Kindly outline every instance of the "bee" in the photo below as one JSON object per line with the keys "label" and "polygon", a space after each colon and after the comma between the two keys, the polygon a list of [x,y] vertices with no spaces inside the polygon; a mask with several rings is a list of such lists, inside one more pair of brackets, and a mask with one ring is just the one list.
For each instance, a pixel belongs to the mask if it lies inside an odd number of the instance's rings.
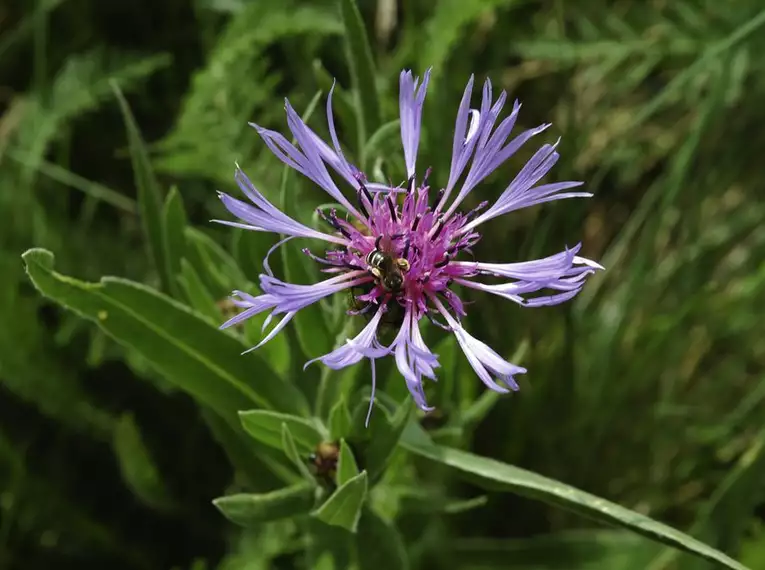
{"label": "bee", "polygon": [[420,424],[425,430],[430,431],[436,430],[445,426],[448,421],[448,417],[446,413],[438,407],[434,410],[426,413],[420,418]]}
{"label": "bee", "polygon": [[[221,313],[224,319],[228,320],[236,316],[239,312],[239,308],[235,304],[230,298],[225,298],[215,303],[217,307]],[[233,327],[241,332],[244,328],[243,323],[240,323],[236,325]]]}
{"label": "bee", "polygon": [[403,274],[409,270],[410,266],[409,262],[405,257],[397,258],[380,249],[380,238],[378,237],[374,249],[367,255],[366,260],[370,272],[375,278],[378,284],[387,291],[395,295],[401,292],[404,284],[404,278]]}
{"label": "bee", "polygon": [[314,453],[309,456],[308,459],[316,478],[329,486],[334,485],[339,455],[339,447],[337,443],[329,442],[322,442],[317,447]]}

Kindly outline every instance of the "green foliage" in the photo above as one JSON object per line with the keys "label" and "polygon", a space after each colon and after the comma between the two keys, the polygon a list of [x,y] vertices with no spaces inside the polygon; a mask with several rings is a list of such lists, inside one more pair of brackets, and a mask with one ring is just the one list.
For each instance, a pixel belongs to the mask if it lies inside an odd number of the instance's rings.
{"label": "green foliage", "polygon": [[375,133],[380,125],[380,108],[377,90],[377,73],[365,27],[355,0],[340,0],[340,9],[345,29],[347,59],[351,75],[358,99],[358,111],[357,120],[359,127],[358,131],[359,151],[364,147],[368,134]]}
{"label": "green foliage", "polygon": [[246,494],[235,495],[219,498],[214,501],[215,506],[231,521],[243,526],[249,526],[265,522],[302,515],[314,504],[314,487],[307,483],[301,483],[290,487],[262,495]]}
{"label": "green foliage", "polygon": [[366,471],[362,471],[357,475],[349,479],[339,486],[335,492],[320,506],[310,514],[329,525],[340,527],[354,533],[356,532],[363,506],[367,496],[368,488],[368,477]]}
{"label": "green foliage", "polygon": [[149,505],[160,510],[167,509],[169,505],[167,490],[156,465],[144,443],[139,429],[131,415],[124,415],[115,426],[113,445],[124,479],[138,497]]}
{"label": "green foliage", "polygon": [[[4,107],[0,119],[0,322],[0,568],[247,570],[254,568],[694,570],[765,567],[763,412],[765,404],[765,233],[760,162],[765,143],[764,9],[755,0],[640,3],[574,0],[312,1],[172,0],[108,10],[98,2],[9,2],[0,38]],[[524,102],[517,130],[553,121],[544,143],[562,136],[554,180],[582,179],[595,198],[522,211],[487,225],[476,259],[516,261],[544,256],[583,240],[583,253],[607,266],[570,305],[531,310],[466,292],[469,331],[527,370],[519,392],[506,397],[483,389],[451,335],[425,325],[422,333],[439,358],[438,381],[425,387],[436,414],[415,412],[400,376],[386,358],[377,361],[377,400],[367,429],[370,375],[367,363],[340,372],[305,364],[355,335],[363,320],[346,317],[346,298],[327,299],[301,312],[266,346],[242,355],[261,340],[265,314],[223,331],[217,329],[236,310],[225,298],[235,289],[255,294],[264,256],[281,238],[208,223],[225,217],[214,190],[238,194],[231,173],[237,161],[267,198],[304,224],[319,228],[314,210],[329,199],[273,157],[248,121],[285,133],[285,96],[320,136],[327,137],[324,102],[335,77],[334,114],[344,152],[376,182],[403,178],[398,115],[398,74],[405,67],[420,75],[434,67],[425,110],[418,164],[432,166],[431,188],[441,188],[448,177],[454,114],[470,73]],[[297,283],[312,283],[323,276],[300,248],[322,253],[315,243],[293,239],[269,257],[275,275]],[[523,151],[467,198],[466,208],[497,197],[527,157]],[[334,458],[311,457],[336,449]]]}

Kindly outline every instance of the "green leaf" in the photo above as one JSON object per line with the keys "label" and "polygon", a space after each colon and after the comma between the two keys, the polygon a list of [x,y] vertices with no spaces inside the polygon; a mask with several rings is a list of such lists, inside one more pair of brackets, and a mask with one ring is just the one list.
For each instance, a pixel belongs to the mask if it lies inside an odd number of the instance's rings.
{"label": "green leaf", "polygon": [[422,69],[433,67],[433,81],[440,75],[448,72],[447,63],[452,51],[457,45],[463,29],[486,13],[494,10],[497,6],[521,4],[520,0],[442,0],[434,5],[435,11],[423,30],[423,34],[426,38],[424,48],[421,52],[420,65]]}
{"label": "green leaf", "polygon": [[185,232],[190,248],[196,254],[188,258],[193,262],[201,276],[211,278],[217,286],[210,291],[218,299],[229,294],[233,289],[241,287],[248,281],[239,268],[235,259],[216,242],[206,234],[192,227],[187,227]]}
{"label": "green leaf", "polygon": [[622,570],[641,550],[647,542],[631,533],[611,530],[583,530],[570,531],[524,539],[503,539],[471,538],[459,539],[450,544],[447,552],[450,560],[454,561],[455,567],[462,568],[537,570],[569,570],[573,568],[585,570]]}
{"label": "green leaf", "polygon": [[380,127],[370,136],[363,149],[361,161],[362,169],[366,168],[369,163],[370,159],[374,158],[376,154],[380,153],[385,154],[389,149],[393,140],[398,144],[398,138],[400,135],[400,119],[395,119],[384,124]]}
{"label": "green leaf", "polygon": [[361,118],[357,112],[358,107],[352,94],[343,89],[341,85],[336,84],[334,79],[322,64],[318,59],[313,62],[312,68],[314,75],[314,80],[320,89],[327,94],[334,84],[333,101],[333,115],[337,124],[342,124],[345,132],[352,133],[359,133],[361,128],[360,124]]}
{"label": "green leaf", "polygon": [[[484,390],[481,395],[471,401],[465,402],[466,408],[460,413],[459,422],[462,427],[469,429],[474,427],[483,421],[502,397],[501,393],[491,390]],[[515,352],[509,359],[510,362],[522,364],[530,345],[529,341],[525,338]]]}
{"label": "green leaf", "polygon": [[[709,500],[700,511],[691,529],[694,535],[699,537],[709,544],[729,552],[738,552],[742,538],[749,527],[751,513],[762,500],[765,493],[762,483],[762,474],[765,470],[765,428],[757,435],[748,449],[742,454],[737,463],[728,473]],[[643,566],[652,570],[660,570],[677,566],[678,550],[663,549],[656,553],[650,563]],[[681,566],[685,569],[708,568],[709,564],[698,564],[688,561]]]}
{"label": "green leaf", "polygon": [[366,470],[362,472],[342,485],[318,508],[310,514],[329,525],[341,527],[351,532],[356,532],[363,505],[366,498],[368,481]]}
{"label": "green leaf", "polygon": [[[267,454],[272,450],[266,447],[264,454],[263,446],[246,435],[240,427],[234,428],[217,414],[207,407],[202,407],[202,415],[210,430],[215,441],[219,443],[226,453],[233,467],[242,475],[250,491],[267,491],[280,487],[286,482],[296,482],[288,465],[283,465],[271,459]],[[262,469],[265,463],[269,470]]]}
{"label": "green leaf", "polygon": [[[254,283],[258,282],[259,275],[263,273],[263,261],[269,250],[278,241],[274,235],[262,232],[234,230],[231,235],[231,252],[238,266],[248,280]],[[284,274],[280,256],[274,255],[269,258],[269,264],[276,275]]]}
{"label": "green leaf", "polygon": [[474,478],[487,488],[509,491],[561,507],[598,521],[622,527],[652,539],[716,562],[736,570],[747,570],[743,566],[721,552],[679,531],[643,515],[565,484],[529,471],[460,450],[434,445],[424,445],[418,441],[407,439],[406,434],[401,446],[415,454],[451,467]]}
{"label": "green leaf", "polygon": [[420,487],[405,487],[398,493],[401,500],[402,510],[407,512],[430,513],[456,514],[482,507],[487,503],[488,497],[485,495],[478,496],[470,499],[456,499],[445,496],[439,492],[428,491]]}
{"label": "green leaf", "polygon": [[212,502],[226,518],[239,525],[246,527],[254,526],[260,523],[296,516],[308,513],[314,503],[315,492],[314,487],[307,483],[302,483],[265,494],[239,494],[217,498]]}
{"label": "green leaf", "polygon": [[113,435],[113,446],[123,477],[128,485],[139,498],[146,504],[160,510],[166,510],[170,505],[167,492],[160,473],[143,441],[138,427],[130,414],[124,414],[117,423]]}
{"label": "green leaf", "polygon": [[181,272],[178,278],[178,282],[189,305],[195,310],[209,318],[212,324],[222,322],[221,314],[216,305],[216,301],[207,289],[205,285],[197,272],[191,264],[185,259],[181,259]]}
{"label": "green leaf", "polygon": [[181,270],[181,260],[185,257],[186,239],[184,234],[187,224],[187,220],[182,198],[176,186],[172,186],[166,199],[163,210],[163,226],[164,234],[163,238],[164,252],[167,262],[170,279],[170,287],[174,297],[180,298],[180,291],[176,280]]}
{"label": "green leaf", "polygon": [[277,449],[282,449],[282,425],[286,424],[300,452],[311,453],[324,438],[320,430],[310,421],[299,416],[264,410],[239,411],[239,416],[245,431],[258,441]]}
{"label": "green leaf", "polygon": [[163,201],[162,192],[153,171],[144,142],[131,111],[117,83],[113,81],[112,86],[120,107],[128,136],[131,159],[138,193],[138,200],[142,220],[147,239],[150,255],[158,273],[162,291],[167,292],[171,290],[171,274],[165,251],[162,208]]}
{"label": "green leaf", "polygon": [[304,459],[300,455],[294,438],[286,422],[281,423],[282,447],[285,453],[304,478],[315,485],[316,484],[316,480],[309,470]]}
{"label": "green leaf", "polygon": [[409,559],[401,536],[397,529],[389,522],[382,518],[369,508],[365,508],[362,513],[358,528],[356,540],[359,570],[371,570],[386,569],[407,570],[409,566]]}
{"label": "green leaf", "polygon": [[340,442],[340,449],[337,470],[337,484],[341,486],[359,474],[359,470],[356,461],[352,452],[345,440],[341,439]]}
{"label": "green leaf", "polygon": [[[88,283],[58,274],[53,269],[54,256],[46,250],[32,248],[23,255],[28,275],[42,294],[97,324],[120,343],[137,351],[169,381],[218,413],[234,426],[238,426],[236,412],[257,405],[308,414],[307,405],[301,394],[288,384],[270,381],[273,377],[268,368],[252,356],[245,358],[241,356],[242,344],[231,336],[223,333],[179,303],[145,286],[118,278],[106,277],[99,283]],[[252,382],[253,365],[259,370],[258,381]]]}
{"label": "green leaf", "polygon": [[409,421],[413,407],[411,398],[407,398],[398,407],[390,422],[383,416],[379,421],[371,423],[371,440],[367,452],[367,468],[370,474],[370,480],[375,481],[382,474],[402,435]]}
{"label": "green leaf", "polygon": [[342,17],[345,28],[346,50],[352,81],[358,95],[360,111],[359,150],[362,149],[368,133],[376,132],[380,125],[380,106],[376,83],[376,70],[371,48],[364,23],[355,0],[340,0]]}
{"label": "green leaf", "polygon": [[336,441],[349,435],[352,427],[352,420],[350,412],[345,399],[341,397],[331,409],[329,417],[329,422],[330,440]]}

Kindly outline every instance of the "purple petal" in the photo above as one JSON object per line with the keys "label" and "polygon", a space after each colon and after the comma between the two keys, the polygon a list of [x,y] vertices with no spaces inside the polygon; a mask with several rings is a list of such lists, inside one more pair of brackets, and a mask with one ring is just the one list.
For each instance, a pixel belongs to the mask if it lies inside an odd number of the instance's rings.
{"label": "purple petal", "polygon": [[[470,131],[468,127],[468,121],[470,114],[470,100],[474,83],[474,77],[472,74],[465,88],[458,110],[455,124],[452,155],[451,165],[449,178],[443,199],[447,198],[457,180],[461,174],[472,153],[474,147],[477,140],[476,136],[469,137]],[[476,118],[473,121],[476,129],[480,128],[480,114],[476,110],[475,114]]]}
{"label": "purple petal", "polygon": [[567,193],[560,191],[582,185],[582,182],[570,181],[535,186],[550,170],[558,160],[559,156],[555,149],[558,143],[554,145],[544,145],[534,154],[492,206],[485,212],[463,227],[461,231],[466,232],[486,221],[509,212],[541,203],[554,200],[572,197],[588,197],[592,194],[579,192]]}
{"label": "purple petal", "polygon": [[330,295],[340,291],[372,280],[365,271],[351,271],[342,275],[309,285],[290,284],[273,277],[265,275],[260,276],[261,289],[266,293],[272,295],[278,300],[274,310],[274,314],[297,311]]}
{"label": "purple petal", "polygon": [[[329,164],[339,173],[357,190],[359,185],[355,175],[359,174],[357,170],[346,160],[341,148],[337,135],[334,121],[332,105],[332,98],[335,84],[334,81],[328,95],[326,107],[328,126],[332,142],[334,147],[336,159],[330,156]],[[325,151],[321,155],[329,154]]]}
{"label": "purple petal", "polygon": [[489,273],[496,276],[527,280],[548,279],[551,275],[556,276],[562,275],[571,268],[581,247],[581,242],[572,248],[545,258],[523,262],[497,264],[499,263],[466,262],[459,264],[473,267],[479,271]]}
{"label": "purple petal", "polygon": [[347,244],[347,240],[311,229],[288,216],[270,203],[255,187],[243,171],[237,167],[235,174],[235,179],[242,190],[250,200],[250,204],[234,198],[224,193],[219,192],[218,194],[225,208],[244,223],[231,222],[224,220],[213,220],[218,223],[258,231],[281,233],[289,236],[314,238],[343,245]]}
{"label": "purple petal", "polygon": [[[297,311],[288,312],[258,344],[242,353],[242,354],[246,354],[259,348],[264,345],[276,336],[292,319],[295,315]],[[271,314],[264,325],[264,329],[271,320],[273,313]]]}
{"label": "purple petal", "polygon": [[345,344],[325,355],[308,361],[304,366],[304,369],[313,362],[320,361],[330,368],[336,370],[355,364],[367,356],[362,349],[371,348],[376,342],[376,336],[378,325],[386,306],[381,305],[374,316],[363,330],[353,339],[347,340]]}
{"label": "purple petal", "polygon": [[[423,372],[430,371],[437,366],[436,357],[427,351],[428,356],[415,345],[419,342],[413,338],[413,330],[418,327],[418,323],[414,318],[412,308],[407,308],[402,326],[393,343],[395,360],[397,367],[404,378],[407,386],[418,407],[426,412],[435,409],[427,405],[422,382]],[[418,331],[414,335],[422,341]]]}
{"label": "purple petal", "polygon": [[348,211],[357,217],[361,217],[357,211],[343,195],[330,176],[324,163],[325,160],[335,169],[343,175],[350,166],[347,162],[330,149],[313,131],[309,129],[287,101],[285,101],[289,129],[301,148],[299,149],[278,132],[269,130],[250,122],[250,126],[255,128],[268,147],[281,161],[310,179],[322,188]]}
{"label": "purple petal", "polygon": [[[473,369],[486,386],[495,391],[505,394],[511,390],[517,390],[518,386],[513,377],[516,374],[526,373],[526,369],[508,362],[486,344],[469,334],[462,327],[448,312],[440,301],[436,298],[432,298],[436,306],[454,332],[458,342]],[[496,383],[492,377],[499,379],[503,384]]]}
{"label": "purple petal", "polygon": [[422,110],[431,72],[429,68],[424,75],[422,83],[418,88],[419,78],[414,78],[411,71],[402,71],[400,75],[400,91],[399,96],[402,145],[404,150],[405,160],[408,178],[415,174],[415,165],[420,137]]}
{"label": "purple petal", "polygon": [[[449,217],[472,190],[510,157],[531,138],[548,128],[549,124],[525,131],[505,145],[505,143],[515,125],[520,108],[519,102],[515,101],[510,115],[504,119],[492,134],[494,125],[505,103],[506,93],[502,92],[496,103],[492,106],[491,83],[487,80],[484,86],[481,110],[481,123],[474,158],[467,177],[460,191],[447,211],[445,217]],[[442,208],[451,189],[469,158],[469,154],[460,155],[455,166],[454,160],[456,145],[455,139],[452,168],[447,189],[438,209]],[[464,129],[464,120],[460,115],[463,111],[461,106],[458,116],[458,125]]]}
{"label": "purple petal", "polygon": [[225,329],[239,324],[245,320],[275,306],[279,300],[275,297],[270,295],[261,295],[256,297],[239,291],[234,291],[231,299],[235,305],[246,310],[229,319],[218,328]]}
{"label": "purple petal", "polygon": [[376,368],[374,359],[370,359],[371,369],[371,390],[370,401],[368,411],[365,420],[365,427],[368,427],[374,405],[376,388]]}
{"label": "purple petal", "polygon": [[[578,244],[574,248],[542,259],[519,263],[498,264],[480,263],[462,263],[458,265],[472,268],[497,276],[513,278],[517,281],[497,284],[485,284],[464,278],[456,278],[455,282],[464,286],[497,295],[527,307],[532,307],[558,304],[573,298],[582,288],[584,279],[604,267],[588,259],[576,256],[582,244]],[[527,298],[523,295],[536,292],[545,289],[559,290],[564,293],[543,297]]]}

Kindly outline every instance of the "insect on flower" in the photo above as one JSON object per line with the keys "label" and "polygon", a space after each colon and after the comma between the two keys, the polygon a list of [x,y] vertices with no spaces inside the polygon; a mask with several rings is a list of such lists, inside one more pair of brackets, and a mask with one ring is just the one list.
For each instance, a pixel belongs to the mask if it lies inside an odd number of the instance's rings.
{"label": "insect on flower", "polygon": [[[498,217],[519,209],[559,199],[592,196],[587,192],[571,191],[582,182],[539,183],[558,160],[557,144],[542,144],[491,206],[486,201],[465,214],[458,209],[472,191],[531,138],[549,128],[548,123],[510,137],[521,106],[516,100],[509,115],[496,125],[508,97],[503,91],[494,102],[490,80],[485,81],[479,110],[470,108],[474,79],[468,81],[457,114],[448,183],[432,197],[426,175],[418,177],[416,166],[422,112],[431,71],[426,72],[421,83],[408,70],[400,74],[400,124],[407,180],[398,187],[372,182],[346,159],[339,142],[332,114],[332,89],[328,97],[326,110],[332,147],[323,141],[286,102],[287,121],[297,147],[281,134],[252,124],[268,147],[279,159],[317,184],[346,211],[341,217],[335,209],[317,211],[329,228],[325,233],[295,221],[268,202],[238,166],[234,177],[250,203],[219,193],[222,203],[239,221],[215,221],[239,228],[287,235],[272,250],[291,238],[309,238],[325,242],[328,248],[323,257],[302,250],[333,276],[312,285],[290,284],[276,278],[264,260],[265,275],[260,275],[261,296],[235,290],[233,301],[242,311],[221,325],[225,329],[266,310],[281,318],[254,350],[276,336],[301,309],[340,291],[353,291],[356,307],[349,314],[365,313],[370,320],[359,334],[338,348],[305,364],[318,361],[335,370],[369,359],[372,366],[372,404],[375,386],[375,359],[391,355],[419,409],[430,411],[423,391],[423,377],[434,379],[439,358],[424,343],[418,323],[425,317],[453,333],[473,369],[488,388],[503,393],[519,389],[513,376],[527,371],[511,363],[463,328],[460,318],[466,315],[461,299],[451,288],[456,285],[494,294],[529,308],[561,303],[572,298],[582,289],[586,277],[603,267],[593,261],[577,255],[582,244],[542,259],[510,263],[487,263],[461,259],[481,238],[478,227]],[[394,322],[399,329],[388,347],[378,341],[378,329],[384,322]],[[338,187],[328,171],[329,167],[345,181],[356,195],[352,203]],[[505,279],[501,282],[489,284],[477,280],[483,276]]]}

